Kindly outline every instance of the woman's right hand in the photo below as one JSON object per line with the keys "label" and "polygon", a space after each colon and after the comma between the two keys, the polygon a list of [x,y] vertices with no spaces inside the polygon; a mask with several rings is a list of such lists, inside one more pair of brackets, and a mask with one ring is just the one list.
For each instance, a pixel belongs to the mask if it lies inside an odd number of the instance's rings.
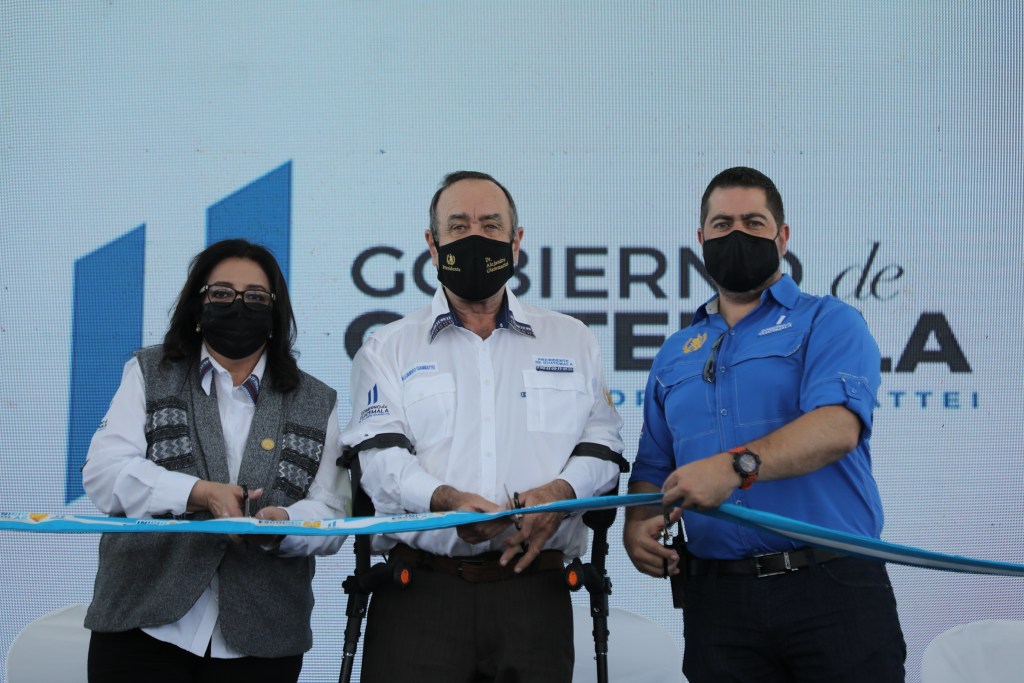
{"label": "woman's right hand", "polygon": [[[243,490],[241,486],[234,484],[226,484],[202,480],[198,480],[190,492],[187,504],[187,511],[192,512],[203,510],[209,511],[213,518],[219,518],[240,517],[245,516],[242,509],[243,499]],[[249,492],[249,500],[257,500],[263,495],[263,489],[256,489]]]}

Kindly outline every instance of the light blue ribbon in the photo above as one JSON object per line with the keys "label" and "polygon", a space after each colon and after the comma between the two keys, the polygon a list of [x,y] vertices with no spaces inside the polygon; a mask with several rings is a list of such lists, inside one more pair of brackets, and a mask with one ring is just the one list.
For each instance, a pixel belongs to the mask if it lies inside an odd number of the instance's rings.
{"label": "light blue ribbon", "polygon": [[[199,521],[35,514],[31,513],[0,513],[0,530],[54,533],[144,533],[163,532],[188,533],[301,535],[318,536],[394,533],[447,528],[497,519],[520,513],[528,514],[546,512],[572,513],[588,510],[639,505],[661,505],[661,493],[646,493],[567,500],[523,509],[484,513],[462,511],[307,521],[277,521],[240,518]],[[780,535],[806,545],[829,549],[845,554],[894,563],[946,571],[1024,577],[1024,565],[998,561],[969,558],[919,549],[829,529],[776,515],[724,503],[720,508],[697,511],[708,516]]]}

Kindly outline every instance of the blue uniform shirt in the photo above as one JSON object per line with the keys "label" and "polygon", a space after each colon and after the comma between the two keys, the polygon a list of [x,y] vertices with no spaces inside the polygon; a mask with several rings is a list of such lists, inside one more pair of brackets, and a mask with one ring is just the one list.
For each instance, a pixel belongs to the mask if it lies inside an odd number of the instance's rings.
{"label": "blue uniform shirt", "polygon": [[[871,471],[869,440],[880,377],[880,353],[859,311],[833,297],[818,297],[802,293],[792,279],[785,275],[761,295],[761,304],[730,329],[717,310],[717,297],[698,308],[691,325],[668,338],[654,360],[645,393],[644,424],[630,482],[643,481],[660,486],[675,468],[747,443],[776,430],[817,407],[842,405],[859,416],[863,428],[856,448],[833,464],[799,477],[756,483],[747,491],[736,489],[728,502],[851,533],[879,538],[883,520],[879,493]],[[799,544],[774,534],[760,532],[691,512],[684,513],[690,552],[702,558],[735,559],[796,548]],[[721,338],[714,353],[714,382],[705,380],[705,367],[717,339]]]}

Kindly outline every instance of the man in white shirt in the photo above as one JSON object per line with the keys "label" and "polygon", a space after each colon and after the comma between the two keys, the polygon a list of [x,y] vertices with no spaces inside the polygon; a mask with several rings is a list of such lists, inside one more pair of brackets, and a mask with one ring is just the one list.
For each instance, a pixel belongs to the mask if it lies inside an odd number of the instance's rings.
{"label": "man in white shirt", "polygon": [[[597,342],[584,325],[573,318],[520,302],[506,284],[513,272],[523,234],[512,197],[500,183],[484,173],[463,171],[446,175],[430,206],[430,229],[424,234],[441,284],[428,306],[373,333],[356,356],[352,368],[353,417],[342,434],[342,446],[357,453],[362,485],[380,514],[453,510],[490,511],[602,494],[617,485],[619,473],[629,468],[622,456],[621,421],[605,388]],[[387,586],[374,592],[370,606],[363,659],[363,681],[470,681],[488,680],[571,681],[573,661],[571,604],[561,574],[564,560],[577,557],[585,550],[587,534],[578,515],[533,514],[451,529],[389,535],[374,539],[375,549],[417,567],[415,584],[405,591]]]}

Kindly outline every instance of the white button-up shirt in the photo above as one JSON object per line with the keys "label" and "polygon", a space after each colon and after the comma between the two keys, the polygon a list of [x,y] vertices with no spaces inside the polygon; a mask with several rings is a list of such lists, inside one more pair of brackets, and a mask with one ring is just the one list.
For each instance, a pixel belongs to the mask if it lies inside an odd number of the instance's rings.
{"label": "white button-up shirt", "polygon": [[[525,491],[558,479],[566,480],[579,498],[601,494],[617,484],[620,466],[606,458],[571,455],[578,443],[597,444],[616,454],[622,454],[621,420],[606,391],[596,339],[582,323],[568,316],[519,302],[508,288],[498,327],[486,340],[460,325],[440,287],[429,306],[378,330],[367,339],[353,361],[351,387],[353,406],[351,421],[342,433],[343,446],[350,447],[382,434],[403,434],[415,445],[415,455],[402,448],[375,448],[361,451],[362,487],[370,496],[379,515],[428,511],[433,491],[444,484],[506,506],[508,493]],[[458,537],[455,528],[402,534],[374,540],[376,549],[384,550],[399,540],[415,548],[447,556],[464,556],[505,549],[501,542],[513,529],[486,543],[470,544]],[[563,550],[569,558],[581,555],[586,549],[586,532],[578,515],[567,519],[544,547]]]}
{"label": "white button-up shirt", "polygon": [[[145,457],[147,448],[145,433],[146,409],[145,382],[137,360],[133,357],[125,366],[121,383],[99,428],[92,439],[83,471],[83,483],[86,493],[98,509],[107,514],[122,514],[133,519],[165,514],[184,514],[192,488],[199,479],[184,473],[168,471]],[[230,482],[236,483],[255,408],[252,396],[243,385],[234,387],[230,373],[212,358],[204,345],[200,360],[209,360],[213,367],[202,375],[201,387],[209,395],[216,381],[219,414],[223,431]],[[189,611],[178,622],[142,629],[150,635],[200,656],[204,655],[209,644],[212,657],[231,658],[246,656],[226,644],[219,627],[218,580],[217,575]],[[324,450],[318,471],[305,499],[284,508],[290,519],[320,519],[344,517],[352,496],[347,474],[335,465],[339,454],[339,425],[335,409],[329,418]],[[341,536],[327,537],[286,536],[275,553],[288,556],[335,553],[345,539]],[[266,363],[265,353],[253,370],[257,385],[262,379]]]}

